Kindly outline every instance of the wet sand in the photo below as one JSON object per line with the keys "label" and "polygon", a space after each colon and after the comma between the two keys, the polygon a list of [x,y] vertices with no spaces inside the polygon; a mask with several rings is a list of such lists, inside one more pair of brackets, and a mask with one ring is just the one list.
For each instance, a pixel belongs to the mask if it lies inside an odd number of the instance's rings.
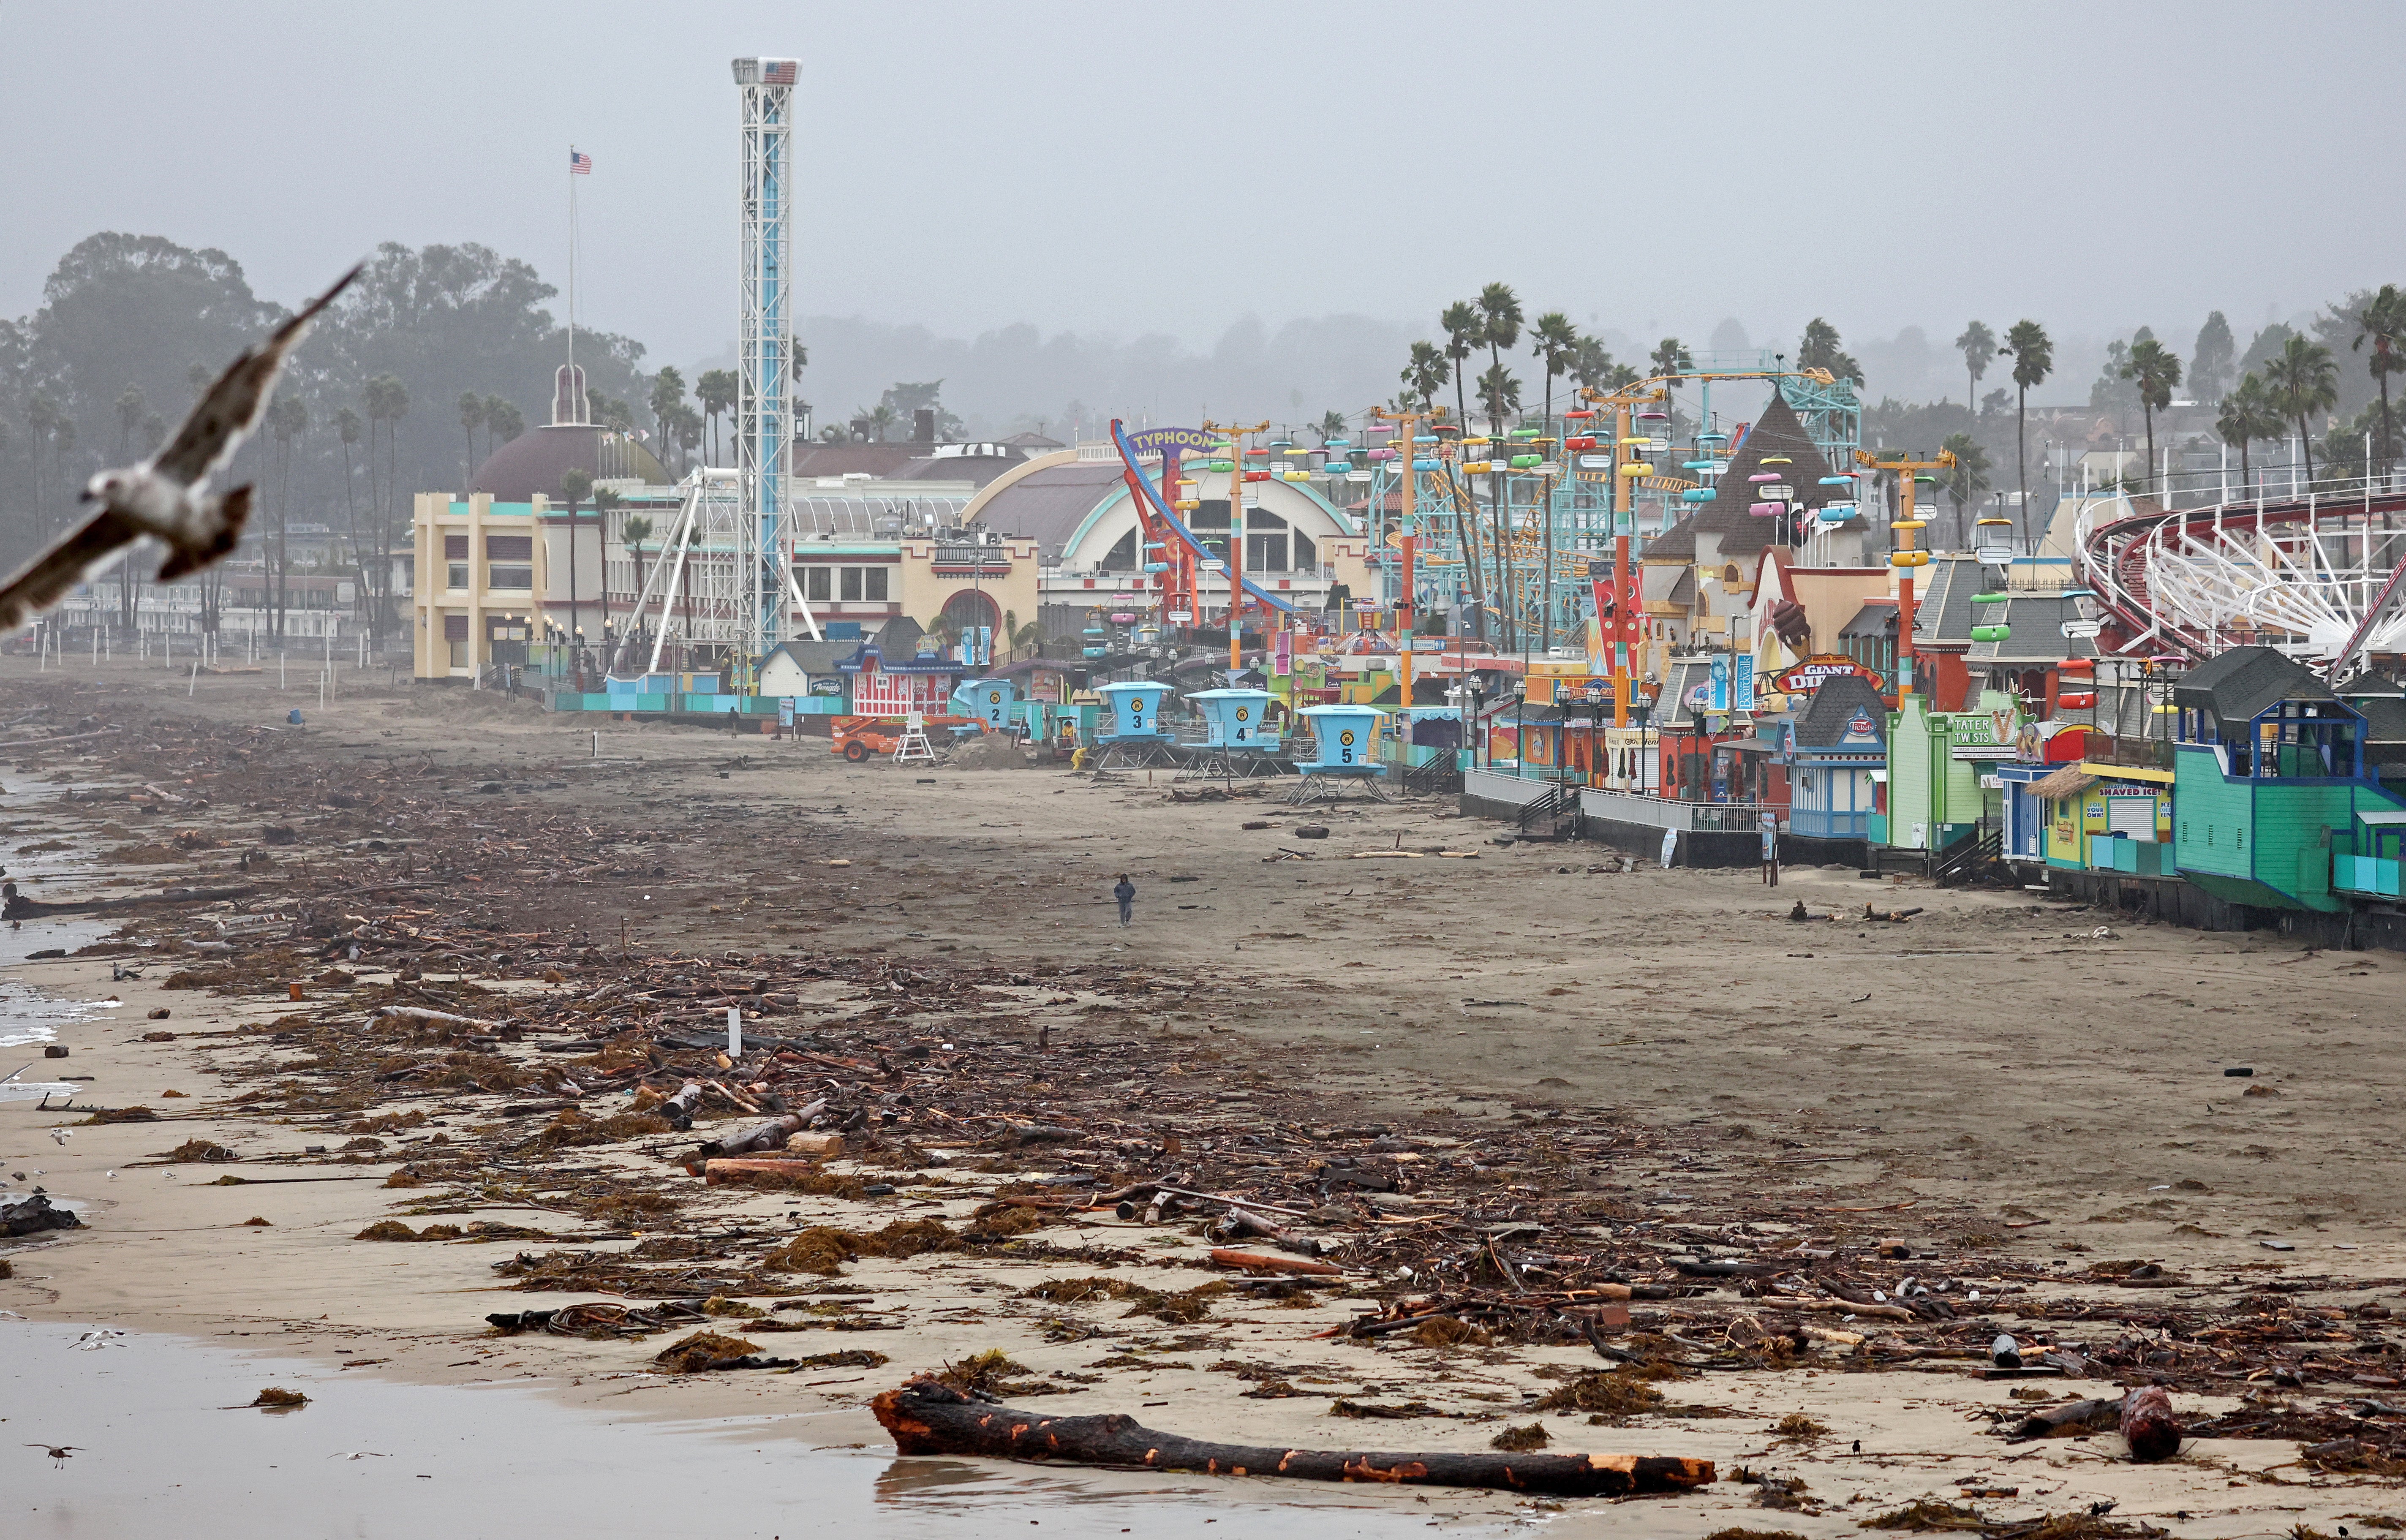
{"label": "wet sand", "polygon": [[[1222,982],[1130,1013],[1135,1024],[1206,1037],[1219,1074],[1307,1074],[1336,1119],[1440,1113],[1467,1136],[1579,1107],[1701,1136],[1705,1153],[1591,1173],[1668,1223],[1712,1224],[1740,1203],[1787,1204],[1802,1232],[1858,1212],[1922,1245],[1977,1229],[2000,1253],[2064,1264],[2145,1257],[2215,1287],[2285,1275],[2389,1280],[2406,1274],[2399,1190],[2381,1180],[2397,1128],[2399,958],[2301,952],[2274,935],[2202,936],[2005,894],[1960,894],[1805,870],[1769,894],[1748,873],[1599,872],[1600,848],[1492,844],[1504,830],[1431,802],[1313,810],[1332,838],[1297,841],[1292,814],[1265,801],[1176,803],[1167,772],[1096,784],[1054,772],[848,768],[811,739],[795,745],[560,718],[423,694],[340,699],[309,728],[326,761],[417,750],[565,782],[539,797],[652,830],[669,873],[577,894],[595,920],[622,916],[637,947],[772,947],[1082,963],[1141,959]],[[672,1421],[776,1415],[793,1442],[886,1448],[862,1400],[908,1373],[998,1347],[1040,1374],[1087,1374],[1111,1343],[1054,1340],[1061,1319],[1125,1334],[1115,1315],[1012,1297],[1069,1265],[937,1256],[850,1264],[844,1280],[904,1307],[897,1332],[762,1337],[771,1352],[872,1344],[893,1360],[884,1370],[619,1380],[659,1345],[482,1336],[482,1315],[594,1296],[499,1293],[493,1245],[374,1246],[349,1237],[407,1197],[365,1180],[208,1189],[203,1170],[136,1164],[192,1133],[269,1158],[320,1137],[232,1108],[204,1035],[290,1008],[110,979],[108,964],[74,960],[10,970],[58,997],[123,1004],[55,1028],[105,1105],[188,1093],[191,1123],[78,1127],[63,1150],[27,1103],[0,1103],[0,1164],[90,1208],[92,1228],[17,1249],[0,1309],[265,1345],[338,1376],[437,1387],[518,1380],[568,1406]],[[1972,1484],[2020,1489],[1979,1506],[2003,1519],[2115,1500],[2118,1514],[2195,1535],[2252,1534],[2401,1508],[2395,1486],[2313,1476],[2280,1441],[2204,1441],[2169,1466],[2131,1468],[2112,1437],[2005,1447],[1965,1414],[2008,1405],[2011,1387],[1946,1374],[1843,1372],[1835,1365],[1668,1385],[1672,1398],[1742,1413],[1593,1429],[1550,1417],[1558,1448],[1713,1457],[1726,1479],[1688,1499],[1535,1510],[1567,1533],[1702,1534],[1732,1523],[1834,1536],[1868,1512]],[[1146,1350],[1040,1410],[1125,1410],[1180,1433],[1325,1446],[1478,1448],[1558,1371],[1594,1366],[1586,1349],[1473,1349],[1312,1340],[1345,1307],[1225,1311],[1208,1332],[1151,1331]],[[290,701],[254,678],[204,679],[194,699],[122,671],[104,678],[122,706],[276,722]],[[1090,1222],[1039,1236],[1059,1246],[1156,1244],[1165,1289],[1210,1279],[1197,1241]],[[1495,1495],[1368,1492],[1340,1498],[1422,1521],[1435,1511],[1485,1523],[1528,1508]],[[714,1189],[705,1212],[729,1224],[844,1215],[841,1202]],[[1321,1395],[1425,1396],[1456,1417],[1363,1423],[1328,1419]],[[1801,1475],[1825,1512],[1759,1512],[1736,1467]],[[1,808],[39,843],[43,783],[0,756]],[[1256,1401],[1216,1361],[1274,1363],[1314,1396]],[[1901,926],[1784,918],[1799,897],[1813,914],[1922,906]],[[1120,870],[1139,885],[1136,925],[1116,927],[1107,891]],[[460,786],[460,817],[492,823],[511,803]],[[1107,1492],[1114,1476],[1050,1472],[1046,1491]],[[1478,858],[1351,859],[1392,848],[1478,850]],[[561,1219],[498,1206],[474,1216],[570,1231]],[[146,1011],[165,1004],[177,1041],[140,1043]],[[1829,1430],[1800,1441],[1769,1429],[1799,1410]],[[61,943],[40,921],[8,939],[23,951]],[[383,1177],[390,1164],[276,1173]],[[2389,1281],[2343,1302],[2399,1304]],[[2234,1400],[2184,1397],[2183,1412],[2221,1410]]]}

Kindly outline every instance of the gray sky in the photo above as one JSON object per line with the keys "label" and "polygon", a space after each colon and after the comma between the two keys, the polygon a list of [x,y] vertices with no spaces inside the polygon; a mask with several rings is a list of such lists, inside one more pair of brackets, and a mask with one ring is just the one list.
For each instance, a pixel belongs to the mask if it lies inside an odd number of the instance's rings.
{"label": "gray sky", "polygon": [[2039,318],[2063,338],[2153,325],[2182,351],[2209,307],[2228,310],[2237,332],[2403,274],[2395,170],[2406,7],[2392,5],[2059,4],[762,4],[411,0],[411,4],[3,0],[0,18],[0,316],[26,313],[63,250],[109,227],[225,247],[266,295],[291,303],[377,242],[482,241],[562,279],[567,145],[586,149],[584,318],[646,342],[656,363],[715,355],[733,339],[737,102],[727,62],[739,52],[800,56],[799,310],[970,335],[1014,322],[1211,347],[1232,324],[1356,313],[1430,335],[1440,305],[1496,278],[1587,326],[1702,343],[1724,317],[1783,342],[1823,313],[1855,344],[1918,325],[1941,346],[1969,319]]}

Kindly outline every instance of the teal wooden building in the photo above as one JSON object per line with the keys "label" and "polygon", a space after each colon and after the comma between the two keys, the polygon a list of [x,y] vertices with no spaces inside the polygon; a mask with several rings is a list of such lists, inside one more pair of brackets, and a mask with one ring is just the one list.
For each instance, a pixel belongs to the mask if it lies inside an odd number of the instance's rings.
{"label": "teal wooden building", "polygon": [[[2366,713],[2334,694],[2312,671],[2266,646],[2229,650],[2190,671],[2172,693],[2178,721],[2174,749],[2173,833],[2179,870],[2187,880],[2224,901],[2270,908],[2337,912],[2351,908],[2351,898],[2396,897],[2397,832],[2406,822],[2406,785],[2385,782],[2366,752],[2370,733]],[[2378,885],[2385,876],[2393,881],[2385,896]]]}

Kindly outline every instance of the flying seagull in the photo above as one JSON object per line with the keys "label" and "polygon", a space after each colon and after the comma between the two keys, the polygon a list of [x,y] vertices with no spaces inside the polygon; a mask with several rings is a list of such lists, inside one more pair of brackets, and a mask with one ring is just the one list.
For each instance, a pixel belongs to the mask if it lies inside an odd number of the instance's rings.
{"label": "flying seagull", "polygon": [[29,1443],[24,1446],[41,1449],[61,1468],[71,1457],[73,1452],[78,1452],[81,1447],[68,1446],[51,1446],[41,1443]]}
{"label": "flying seagull", "polygon": [[154,456],[131,467],[105,470],[90,479],[80,498],[102,507],[0,588],[0,632],[12,631],[114,560],[143,535],[152,536],[173,548],[158,573],[158,581],[170,582],[213,563],[234,549],[251,507],[249,485],[211,495],[205,486],[259,424],[286,360],[314,319],[361,271],[355,267],[255,348],[246,350],[200,398],[168,444]]}

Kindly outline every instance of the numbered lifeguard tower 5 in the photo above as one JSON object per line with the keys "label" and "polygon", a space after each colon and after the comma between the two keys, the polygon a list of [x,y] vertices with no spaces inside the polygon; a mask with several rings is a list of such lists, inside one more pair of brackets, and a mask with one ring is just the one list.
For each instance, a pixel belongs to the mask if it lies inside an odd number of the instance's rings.
{"label": "numbered lifeguard tower 5", "polygon": [[1366,705],[1327,704],[1305,708],[1299,714],[1310,723],[1317,744],[1314,758],[1296,764],[1301,782],[1290,801],[1296,807],[1337,795],[1341,787],[1352,784],[1376,800],[1387,800],[1378,783],[1384,773],[1380,752],[1380,733],[1384,713]]}
{"label": "numbered lifeguard tower 5", "polygon": [[1112,716],[1112,728],[1096,739],[1102,751],[1095,761],[1095,768],[1140,768],[1175,763],[1174,739],[1159,721],[1161,707],[1171,687],[1165,682],[1136,681],[1106,684],[1097,688]]}
{"label": "numbered lifeguard tower 5", "polygon": [[1279,745],[1279,735],[1266,724],[1271,696],[1267,689],[1226,687],[1190,692],[1185,699],[1201,710],[1206,725],[1206,741],[1201,752],[1189,760],[1180,779],[1252,777],[1280,773],[1273,756]]}
{"label": "numbered lifeguard tower 5", "polygon": [[1016,682],[1006,678],[983,678],[966,681],[960,692],[968,697],[970,712],[984,723],[988,731],[1001,733],[1010,729],[1017,698]]}

